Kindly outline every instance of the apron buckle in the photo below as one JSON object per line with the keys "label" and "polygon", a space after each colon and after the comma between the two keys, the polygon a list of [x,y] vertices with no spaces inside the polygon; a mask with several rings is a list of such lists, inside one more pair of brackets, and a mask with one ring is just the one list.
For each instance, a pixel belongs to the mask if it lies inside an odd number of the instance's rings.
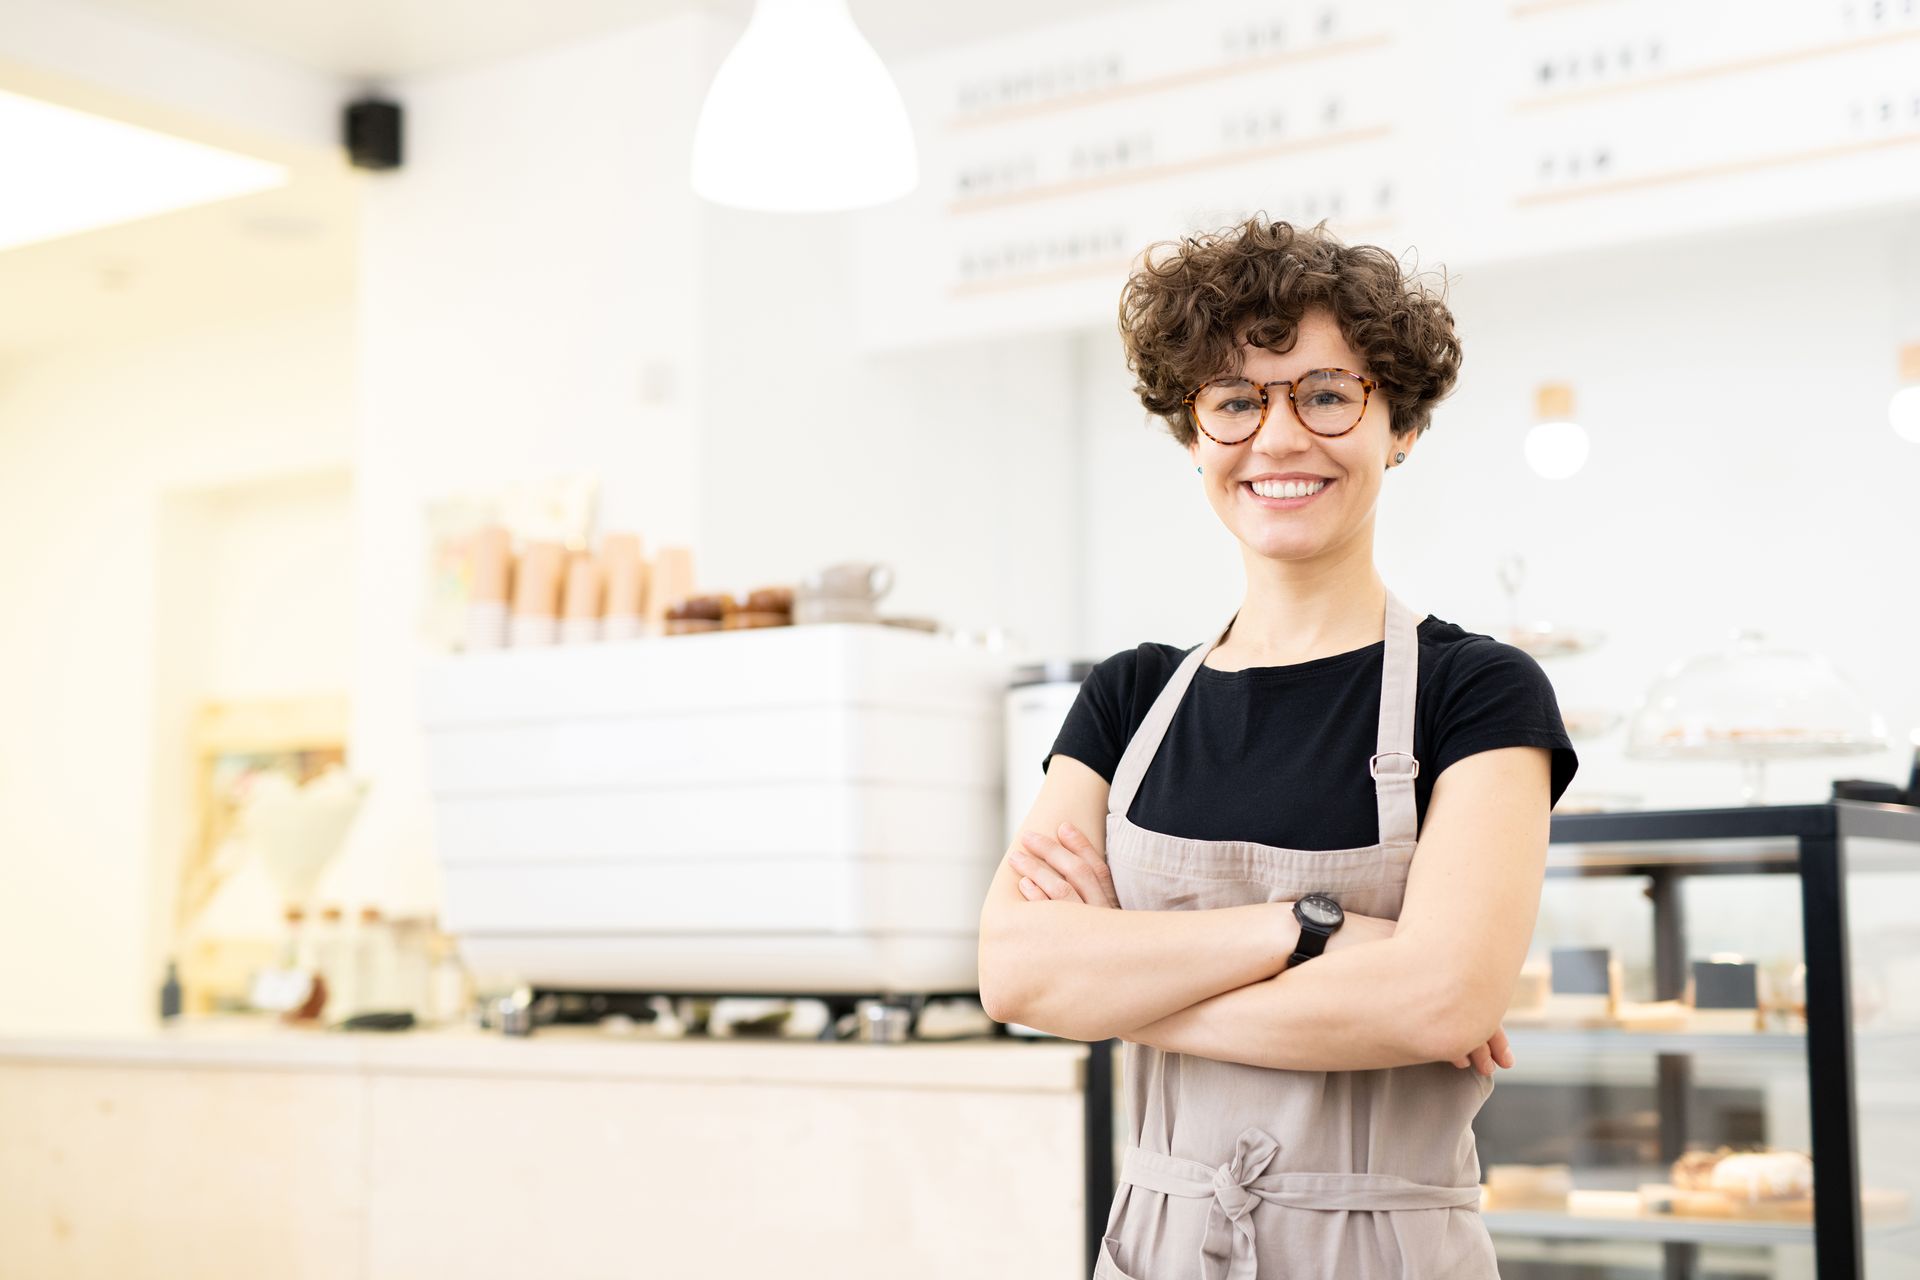
{"label": "apron buckle", "polygon": [[1370,757],[1368,763],[1370,777],[1377,779],[1379,775],[1377,762],[1387,756],[1404,756],[1412,762],[1411,770],[1403,776],[1411,778],[1418,778],[1420,766],[1418,759],[1406,752],[1393,751],[1378,753]]}

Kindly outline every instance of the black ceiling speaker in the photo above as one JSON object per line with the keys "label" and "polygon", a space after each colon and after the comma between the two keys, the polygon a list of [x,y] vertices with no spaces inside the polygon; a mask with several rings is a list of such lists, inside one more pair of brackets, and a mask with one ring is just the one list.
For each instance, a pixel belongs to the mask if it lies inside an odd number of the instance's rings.
{"label": "black ceiling speaker", "polygon": [[344,122],[345,142],[351,163],[356,167],[373,170],[391,170],[399,167],[402,161],[402,109],[398,103],[375,98],[365,98],[350,103],[345,107]]}

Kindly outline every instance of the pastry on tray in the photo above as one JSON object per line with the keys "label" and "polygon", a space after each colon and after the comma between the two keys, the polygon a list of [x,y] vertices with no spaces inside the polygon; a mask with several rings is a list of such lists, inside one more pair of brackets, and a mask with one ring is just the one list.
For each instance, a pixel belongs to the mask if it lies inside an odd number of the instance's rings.
{"label": "pastry on tray", "polygon": [[1725,1145],[1713,1151],[1688,1151],[1671,1166],[1672,1185],[1650,1184],[1640,1187],[1641,1200],[1647,1211],[1697,1217],[1746,1217],[1803,1221],[1811,1219],[1812,1191],[1812,1163],[1807,1153],[1791,1150],[1737,1151]]}
{"label": "pastry on tray", "polygon": [[1711,1173],[1710,1185],[1715,1189],[1746,1202],[1810,1199],[1813,1192],[1813,1171],[1810,1157],[1803,1152],[1785,1150],[1729,1153],[1715,1165]]}

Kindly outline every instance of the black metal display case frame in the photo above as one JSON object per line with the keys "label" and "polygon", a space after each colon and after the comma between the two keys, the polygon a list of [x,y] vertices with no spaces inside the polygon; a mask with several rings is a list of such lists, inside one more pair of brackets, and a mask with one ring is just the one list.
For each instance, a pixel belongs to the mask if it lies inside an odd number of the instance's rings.
{"label": "black metal display case frame", "polygon": [[[1645,876],[1652,908],[1655,1000],[1677,999],[1684,991],[1688,969],[1687,932],[1679,885],[1689,876],[1779,874],[1798,876],[1806,1003],[1805,1057],[1815,1188],[1812,1241],[1818,1280],[1861,1280],[1864,1273],[1847,898],[1847,843],[1859,838],[1910,843],[1920,871],[1920,807],[1839,800],[1817,804],[1555,815],[1550,824],[1548,877]],[[1656,1052],[1661,1158],[1673,1161],[1684,1149],[1693,1054],[1669,1040]],[[1696,1274],[1698,1242],[1662,1239],[1666,1275],[1674,1280]],[[1579,1236],[1579,1224],[1568,1224],[1562,1235]]]}

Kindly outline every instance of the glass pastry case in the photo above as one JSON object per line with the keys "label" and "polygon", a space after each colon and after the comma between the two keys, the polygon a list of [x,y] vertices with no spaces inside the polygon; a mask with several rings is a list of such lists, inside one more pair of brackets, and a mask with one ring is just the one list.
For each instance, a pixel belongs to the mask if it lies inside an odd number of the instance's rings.
{"label": "glass pastry case", "polygon": [[1485,1220],[1497,1243],[1503,1278],[1775,1276],[1839,1280],[1920,1280],[1920,815],[1912,806],[1836,801],[1827,804],[1556,815],[1554,822],[1535,942],[1504,1022],[1515,1056],[1475,1121]]}

